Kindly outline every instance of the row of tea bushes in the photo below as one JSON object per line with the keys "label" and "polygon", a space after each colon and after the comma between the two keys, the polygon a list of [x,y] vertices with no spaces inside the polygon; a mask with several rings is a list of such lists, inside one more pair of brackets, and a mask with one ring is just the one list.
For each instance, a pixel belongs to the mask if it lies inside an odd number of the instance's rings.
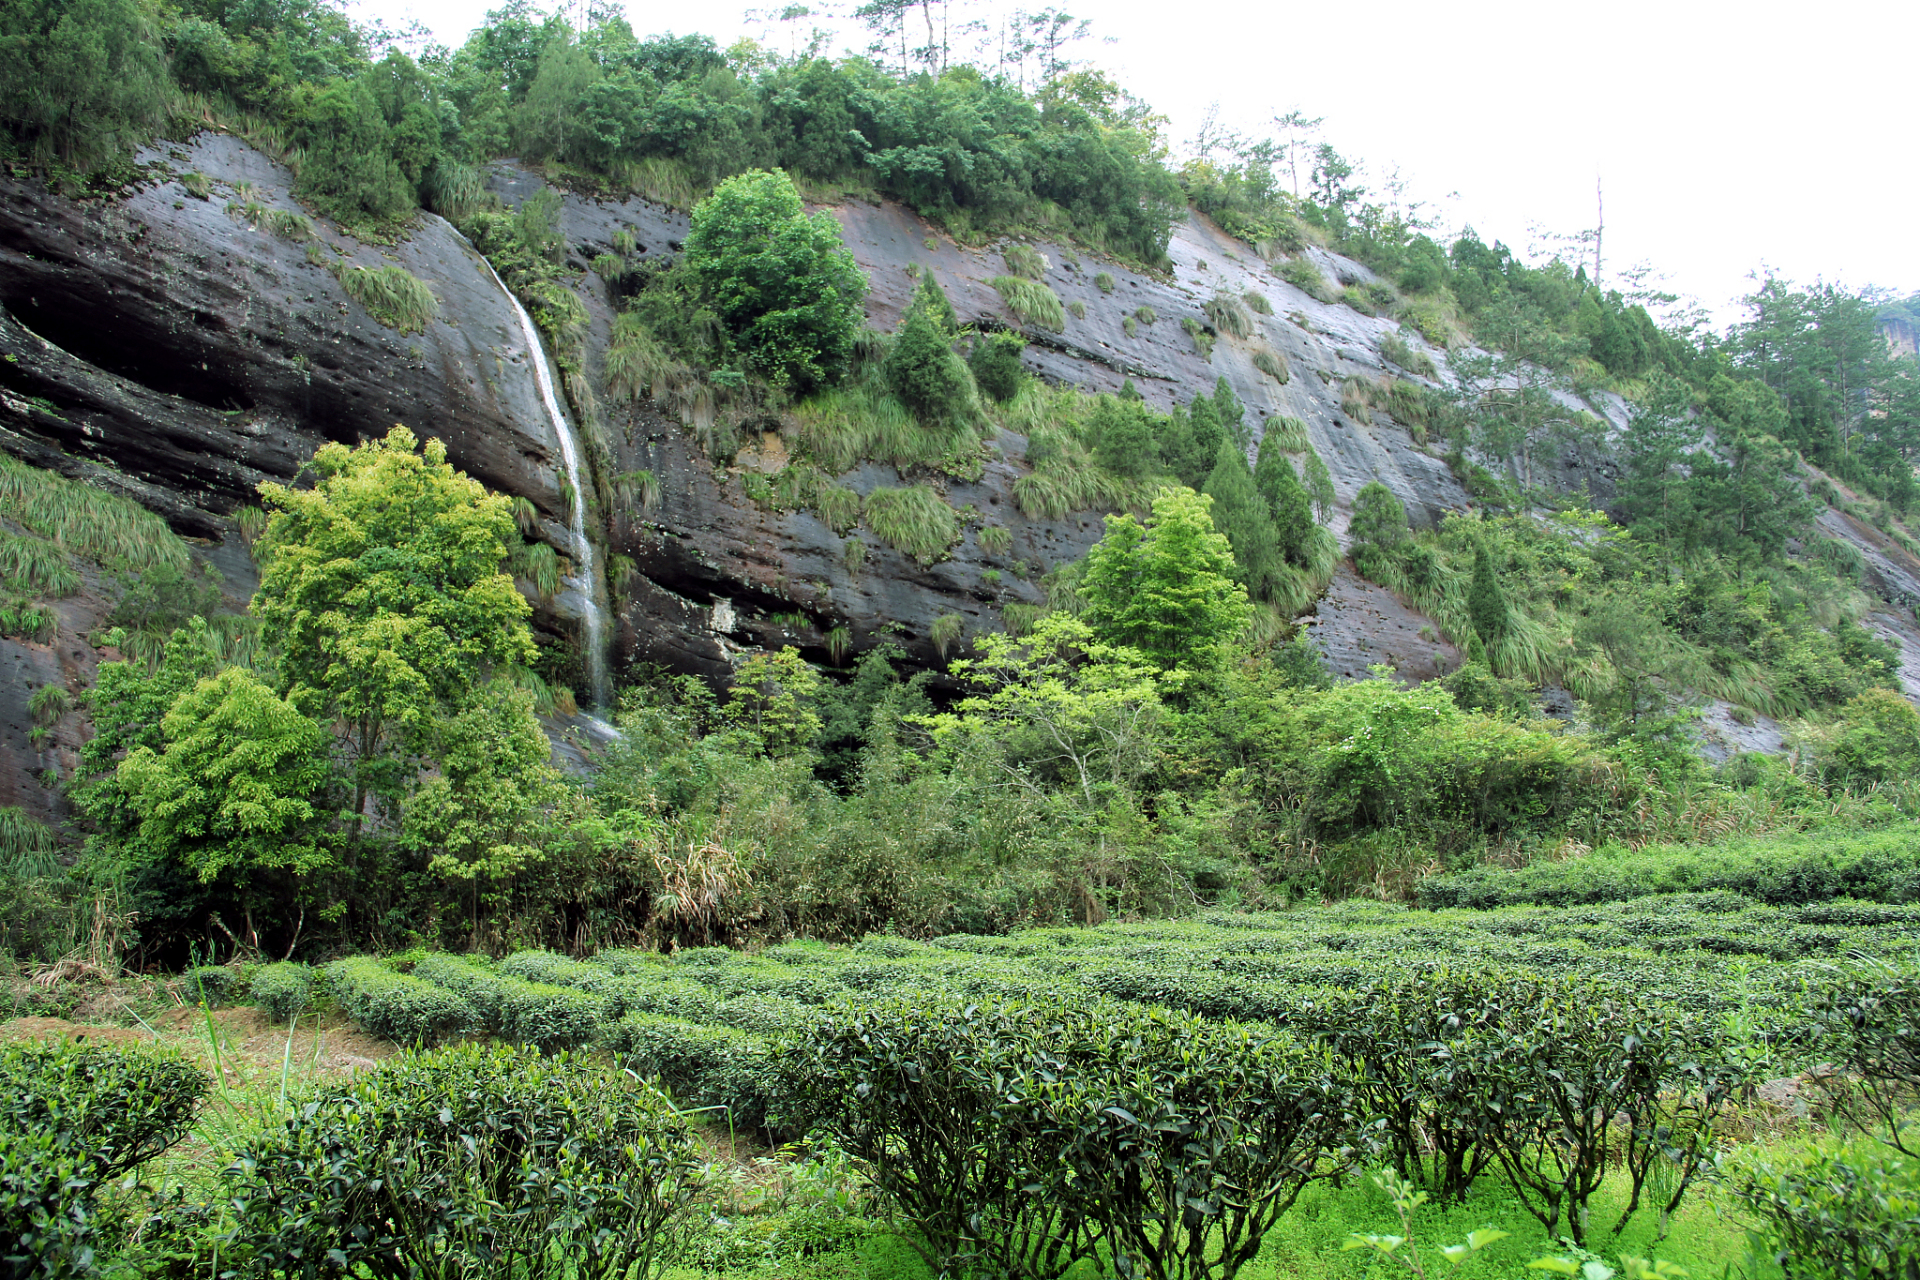
{"label": "row of tea bushes", "polygon": [[1878,832],[1838,834],[1817,832],[1699,847],[1656,848],[1631,853],[1613,849],[1570,861],[1537,863],[1520,869],[1482,867],[1422,880],[1415,889],[1418,905],[1431,909],[1459,907],[1479,910],[1522,904],[1558,906],[1622,901],[1654,894],[1725,892],[1759,903],[1790,905],[1844,899],[1900,904],[1920,903],[1920,834],[1907,827]]}

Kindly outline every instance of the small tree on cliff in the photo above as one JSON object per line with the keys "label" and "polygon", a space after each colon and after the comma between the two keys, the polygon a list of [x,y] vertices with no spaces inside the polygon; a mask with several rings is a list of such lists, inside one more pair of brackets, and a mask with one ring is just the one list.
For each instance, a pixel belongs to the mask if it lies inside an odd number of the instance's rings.
{"label": "small tree on cliff", "polygon": [[693,211],[685,261],[750,362],[775,384],[803,389],[838,379],[849,366],[855,340],[864,325],[865,278],[842,242],[837,222],[824,211],[808,217],[792,181],[781,171],[752,170],[727,180]]}

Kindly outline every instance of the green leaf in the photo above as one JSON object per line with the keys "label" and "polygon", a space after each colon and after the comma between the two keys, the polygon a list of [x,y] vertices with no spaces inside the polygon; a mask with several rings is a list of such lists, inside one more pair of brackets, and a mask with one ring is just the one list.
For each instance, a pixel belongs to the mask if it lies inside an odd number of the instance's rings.
{"label": "green leaf", "polygon": [[1534,1260],[1527,1264],[1528,1269],[1545,1271],[1568,1276],[1576,1276],[1581,1274],[1581,1268],[1571,1260],[1557,1257],[1547,1257]]}

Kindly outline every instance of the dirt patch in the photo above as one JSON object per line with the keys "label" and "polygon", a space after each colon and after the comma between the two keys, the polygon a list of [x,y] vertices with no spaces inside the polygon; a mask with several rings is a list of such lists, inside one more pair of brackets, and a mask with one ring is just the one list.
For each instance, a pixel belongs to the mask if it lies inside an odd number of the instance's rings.
{"label": "dirt patch", "polygon": [[151,1043],[155,1038],[146,1031],[118,1026],[77,1023],[62,1018],[30,1016],[13,1019],[0,1024],[0,1040],[74,1040],[102,1046],[119,1046],[131,1044]]}

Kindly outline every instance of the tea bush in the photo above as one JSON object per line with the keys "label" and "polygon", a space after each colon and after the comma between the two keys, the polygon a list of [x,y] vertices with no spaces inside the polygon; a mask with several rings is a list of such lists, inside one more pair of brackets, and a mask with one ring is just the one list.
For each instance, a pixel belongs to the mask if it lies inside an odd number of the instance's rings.
{"label": "tea bush", "polygon": [[254,975],[250,992],[253,1002],[273,1020],[288,1020],[306,1011],[314,1002],[313,973],[307,966],[292,962],[279,962],[264,966]]}
{"label": "tea bush", "polygon": [[327,982],[349,1017],[367,1032],[407,1045],[427,1045],[446,1038],[478,1032],[485,1025],[472,1003],[456,992],[414,976],[399,974],[369,956],[336,960],[326,968]]}

